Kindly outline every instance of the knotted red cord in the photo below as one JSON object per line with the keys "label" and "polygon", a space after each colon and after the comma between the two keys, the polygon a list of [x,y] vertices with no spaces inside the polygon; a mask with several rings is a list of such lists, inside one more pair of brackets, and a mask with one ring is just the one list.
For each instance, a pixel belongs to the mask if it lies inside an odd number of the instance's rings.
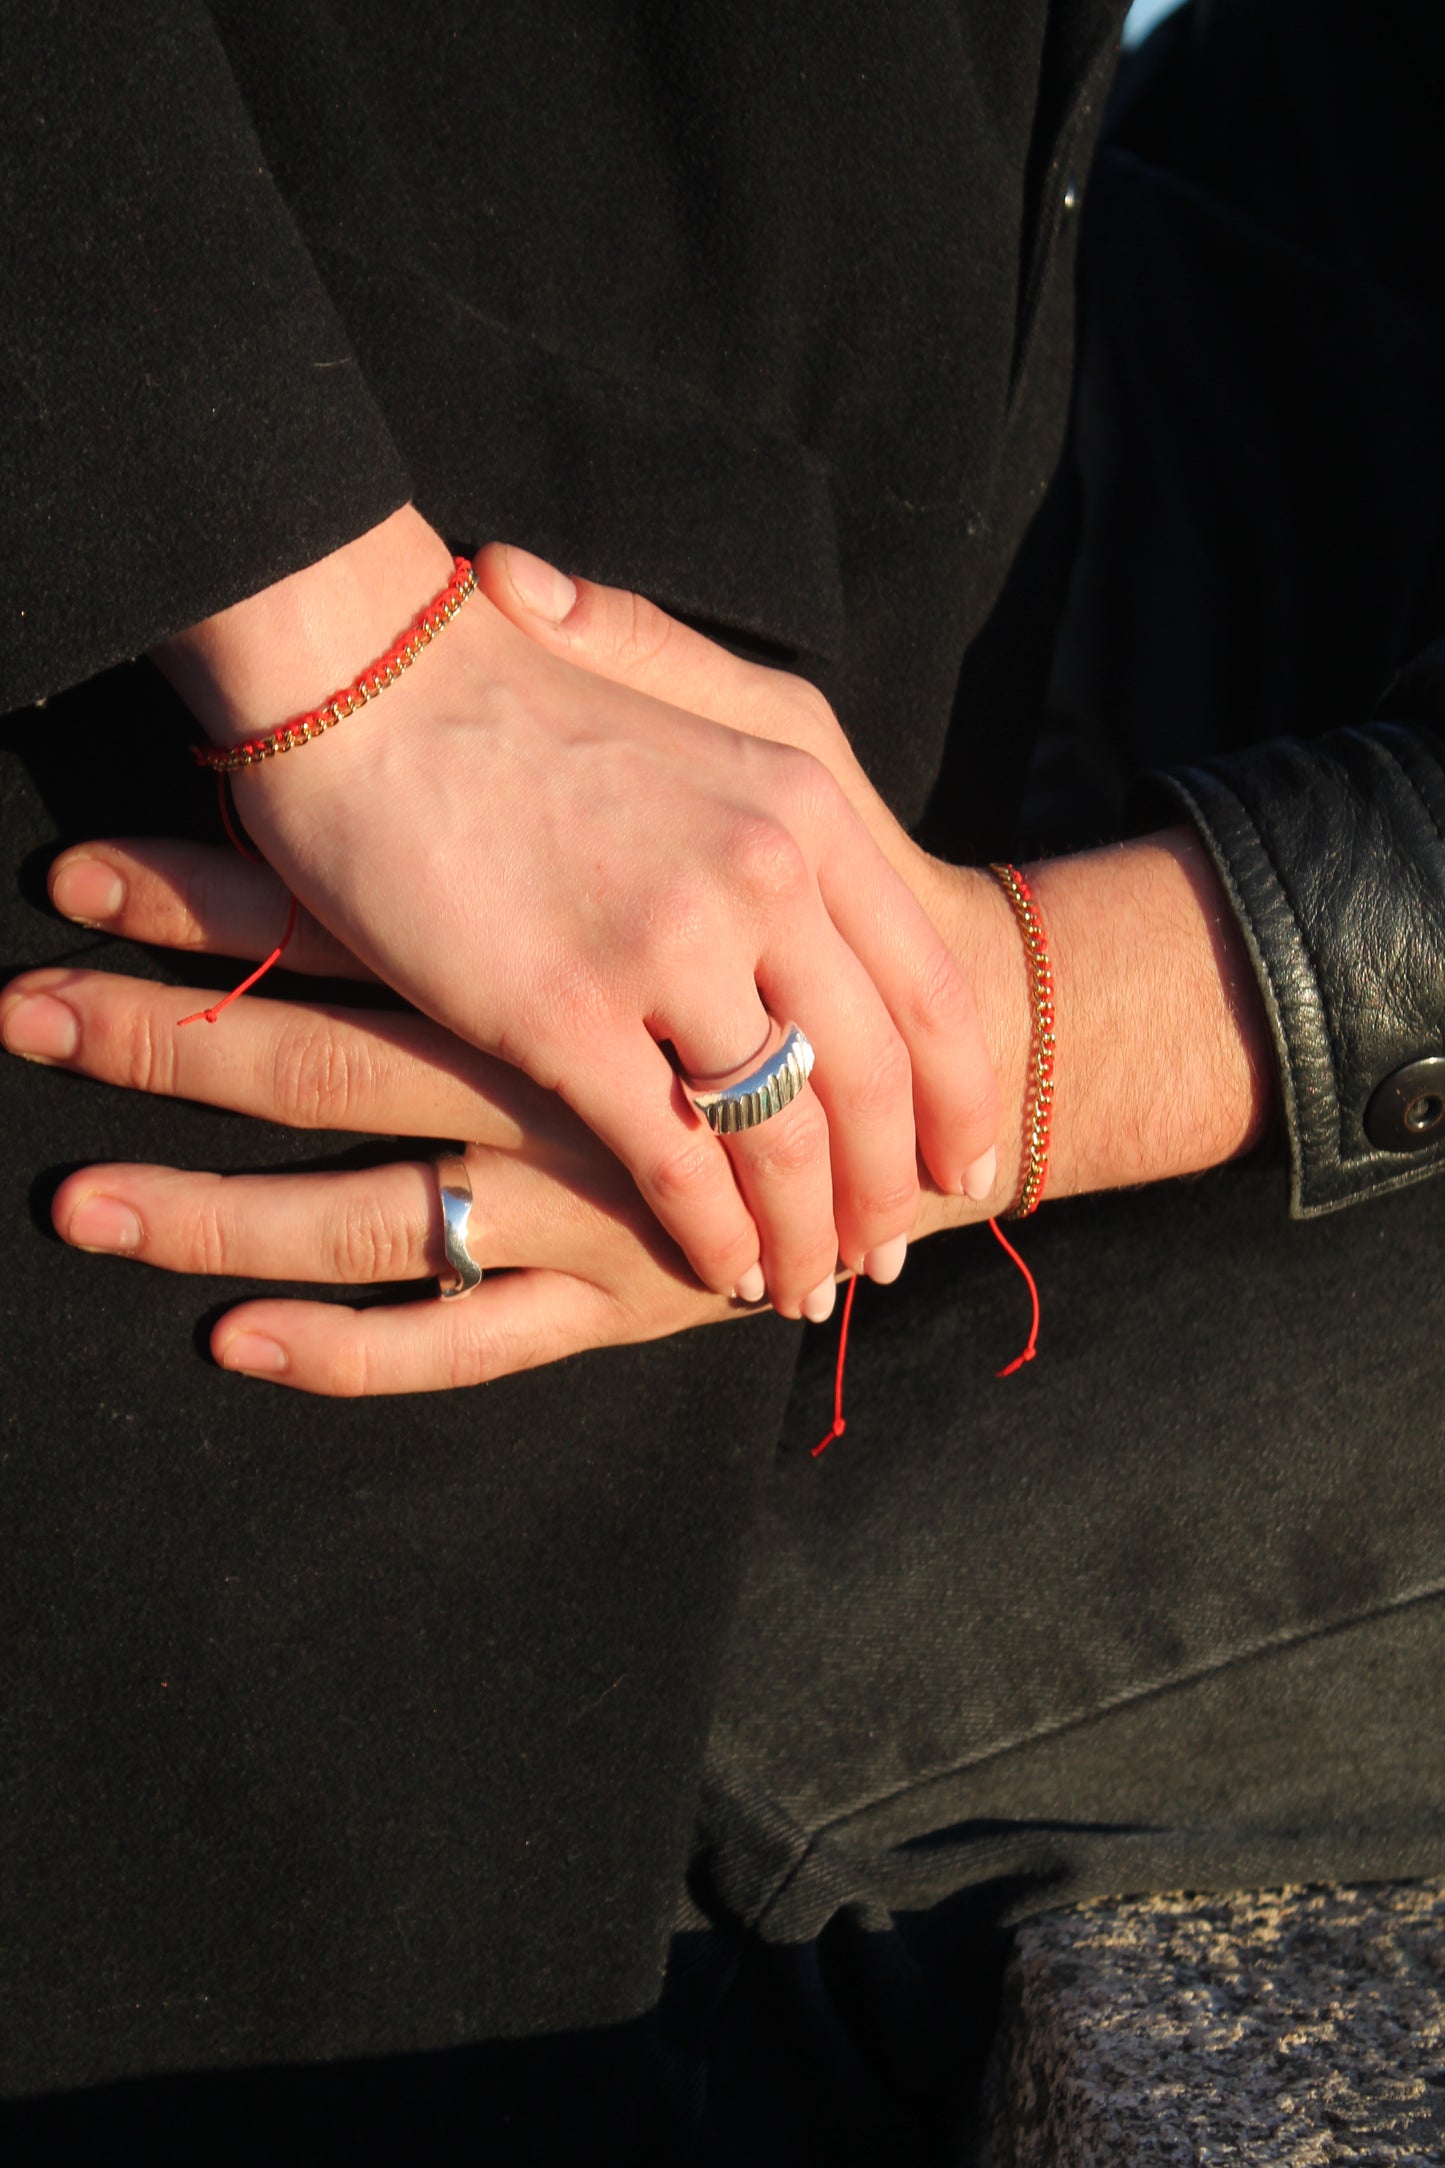
{"label": "knotted red cord", "polygon": [[1035,1359],[1040,1318],[1040,1307],[1037,1287],[1033,1276],[1023,1258],[1004,1235],[997,1219],[991,1218],[988,1223],[998,1241],[1023,1275],[1029,1289],[1032,1306],[1032,1320],[1027,1342],[1020,1355],[994,1375],[1001,1379],[1015,1373],[1027,1363]]}
{"label": "knotted red cord", "polygon": [[847,1342],[852,1310],[858,1279],[855,1274],[848,1279],[842,1315],[835,1379],[835,1400],[833,1424],[826,1436],[813,1448],[811,1457],[817,1458],[836,1438],[841,1437],[847,1428],[843,1413],[843,1395]]}
{"label": "knotted red cord", "polygon": [[[996,1219],[991,1218],[988,1223],[996,1238],[1023,1275],[1031,1296],[1032,1318],[1027,1344],[1016,1358],[994,1374],[1000,1379],[1011,1376],[1036,1357],[1040,1314],[1040,1305],[1036,1282],[1026,1262],[1004,1235]],[[843,1414],[844,1379],[848,1338],[853,1302],[857,1281],[855,1276],[849,1279],[843,1310],[835,1375],[834,1416],[832,1426],[823,1439],[812,1449],[810,1457],[818,1458],[836,1438],[843,1436],[847,1426]]]}
{"label": "knotted red cord", "polygon": [[292,894],[285,931],[280,942],[259,966],[246,978],[212,1007],[187,1015],[178,1021],[178,1027],[199,1020],[214,1024],[224,1009],[244,994],[276,964],[290,940],[295,928],[298,909],[297,899]]}

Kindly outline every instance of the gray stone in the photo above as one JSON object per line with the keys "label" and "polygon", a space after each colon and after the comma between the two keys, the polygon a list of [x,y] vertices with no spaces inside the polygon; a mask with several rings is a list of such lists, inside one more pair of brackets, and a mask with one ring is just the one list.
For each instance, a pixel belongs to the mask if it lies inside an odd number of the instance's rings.
{"label": "gray stone", "polygon": [[1445,1883],[1338,1890],[1305,1889],[1223,1898],[1168,1898],[1089,1905],[1022,1925],[1006,1980],[1004,2015],[987,2086],[982,2168],[1187,2168],[1206,2163],[1288,2164],[1288,2168],[1420,2168],[1445,2162]]}

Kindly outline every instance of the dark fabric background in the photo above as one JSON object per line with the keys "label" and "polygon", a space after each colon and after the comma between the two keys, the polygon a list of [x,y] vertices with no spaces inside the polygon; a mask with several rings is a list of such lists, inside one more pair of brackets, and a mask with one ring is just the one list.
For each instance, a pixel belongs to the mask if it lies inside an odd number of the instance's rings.
{"label": "dark fabric background", "polygon": [[[587,2145],[658,2161],[948,2159],[959,2145],[1008,1921],[1091,1892],[1420,1872],[1442,1863],[1438,1187],[1302,1226],[1288,1222],[1279,1155],[1161,1191],[1055,1205],[1024,1232],[1045,1305],[1039,1362],[999,1383],[1027,1325],[1023,1287],[985,1230],[929,1244],[894,1290],[859,1293],[845,1439],[811,1461],[830,1412],[834,1338],[763,1324],[586,1361],[484,1394],[325,1409],[213,1374],[193,1344],[209,1291],[63,1252],[43,1232],[49,1169],[103,1152],[232,1166],[295,1163],[319,1143],[6,1065],[6,1526],[15,1533],[5,1751],[11,2089],[135,2080],[9,2110],[15,2148],[366,2144],[552,2161]],[[831,692],[882,788],[956,849],[1113,835],[1140,763],[1353,718],[1432,629],[1437,453],[1428,282],[1337,247],[1349,187],[1305,227],[1287,189],[1247,209],[1287,109],[1330,140],[1283,178],[1369,164],[1368,138],[1410,121],[1379,86],[1438,66],[1423,14],[1395,8],[1379,46],[1348,9],[1197,9],[1159,42],[1090,189],[1081,389],[1072,451],[1058,464],[1071,364],[1071,171],[1082,181],[1109,52],[1102,12],[832,10],[805,48],[803,10],[681,26],[664,11],[550,11],[467,45],[467,16],[437,2],[430,44],[381,8],[215,11],[241,98],[367,387],[344,428],[387,427],[354,503],[385,503],[394,455],[454,541],[502,531],[794,657]],[[197,819],[171,755],[185,727],[141,671],[115,673],[6,726],[4,836],[27,870],[5,908],[16,963],[90,950],[37,903],[36,874],[57,837]],[[1369,233],[1427,212],[1398,168]],[[1344,115],[1278,64],[1304,42]],[[118,716],[155,757],[107,760]],[[122,650],[76,646],[77,673]]]}
{"label": "dark fabric background", "polygon": [[[22,485],[0,497],[0,556],[14,600],[0,678],[12,700],[86,681],[4,724],[5,955],[18,966],[82,955],[121,969],[136,961],[49,916],[40,875],[57,842],[97,833],[210,827],[175,710],[146,669],[104,665],[381,517],[405,486],[459,547],[506,533],[796,657],[830,687],[884,789],[916,811],[937,767],[963,644],[985,618],[1059,449],[1068,376],[1070,246],[1056,251],[1064,155],[1084,157],[1111,66],[1112,4],[1059,8],[748,8],[725,17],[556,5],[493,21],[457,4],[230,8],[151,0],[137,11],[34,5],[8,14],[1,155],[23,277],[0,301],[10,388],[0,418]],[[6,1611],[3,2080],[13,2091],[186,2067],[396,2051],[630,2018],[656,1996],[694,1809],[710,1699],[759,1482],[783,1424],[798,1334],[774,1322],[575,1363],[483,1394],[329,1407],[218,1376],[196,1343],[203,1314],[236,1294],[66,1253],[47,1232],[45,1201],[62,1166],[119,1155],[234,1168],[308,1162],[326,1144],[4,1063],[9,1204],[3,1218]]]}

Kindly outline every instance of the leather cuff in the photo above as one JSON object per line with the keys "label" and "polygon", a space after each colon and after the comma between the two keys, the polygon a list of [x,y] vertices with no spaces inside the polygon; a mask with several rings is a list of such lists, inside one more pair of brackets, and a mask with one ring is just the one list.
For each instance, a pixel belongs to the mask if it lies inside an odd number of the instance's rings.
{"label": "leather cuff", "polygon": [[1148,778],[1152,807],[1182,812],[1200,833],[1242,930],[1275,1039],[1291,1157],[1291,1213],[1305,1219],[1415,1182],[1445,1166],[1445,757],[1440,740],[1423,726],[1377,723],[1308,741],[1276,741]]}

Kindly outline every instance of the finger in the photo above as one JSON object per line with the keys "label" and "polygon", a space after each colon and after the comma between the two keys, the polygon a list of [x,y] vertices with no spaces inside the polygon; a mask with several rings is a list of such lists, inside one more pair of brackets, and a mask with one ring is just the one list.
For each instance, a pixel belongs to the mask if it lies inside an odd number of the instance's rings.
{"label": "finger", "polygon": [[629,1170],[646,1204],[684,1254],[701,1283],[715,1292],[758,1299],[759,1234],[740,1194],[723,1147],[691,1105],[658,1045],[643,1029],[615,1032],[584,1064],[564,1054],[549,1063],[549,1083]]}
{"label": "finger", "polygon": [[[913,1072],[917,1138],[925,1163],[942,1190],[983,1198],[992,1190],[998,1092],[967,983],[904,879],[918,854],[882,804],[821,696],[804,679],[739,658],[637,595],[578,579],[549,600],[553,570],[524,552],[493,543],[476,560],[478,581],[497,608],[536,642],[596,673],[741,731],[802,748],[822,764],[857,817],[850,849],[835,843],[830,881],[820,874],[831,915],[876,982],[907,1049]],[[903,951],[888,951],[894,937],[907,942]]]}
{"label": "finger", "polygon": [[0,993],[0,1040],[9,1051],[120,1086],[230,1109],[294,1127],[447,1137],[515,1147],[525,1133],[564,1143],[574,1127],[563,1109],[515,1069],[465,1045],[425,1017],[248,998],[227,1010],[223,1025],[178,1027],[178,1020],[216,997],[203,990],[174,988],[108,973],[49,968],[21,975]]}
{"label": "finger", "polygon": [[[61,1238],[77,1248],[129,1256],[167,1271],[218,1276],[359,1285],[440,1275],[445,1261],[439,1186],[429,1162],[399,1162],[371,1169],[322,1173],[230,1176],[138,1164],[91,1165],[64,1180],[52,1201],[52,1220]],[[477,1242],[479,1261],[492,1268],[520,1264],[519,1231],[536,1218],[527,1191],[542,1178],[501,1152],[488,1155],[484,1216]],[[554,1256],[537,1256],[534,1239],[527,1262],[558,1262],[561,1230],[555,1215],[537,1226]]]}
{"label": "finger", "polygon": [[258,1299],[225,1314],[212,1331],[211,1352],[220,1366],[307,1392],[339,1397],[437,1391],[481,1384],[582,1351],[638,1336],[635,1323],[613,1299],[591,1284],[548,1269],[499,1274],[460,1302],[428,1302],[354,1310],[337,1304]]}
{"label": "finger", "polygon": [[[87,842],[62,853],[50,866],[48,881],[51,902],[63,916],[130,940],[184,951],[257,959],[269,954],[283,934],[290,906],[288,890],[271,869],[229,850],[168,839]],[[307,911],[300,910],[284,952],[285,968],[299,973],[370,980],[373,974]]]}
{"label": "finger", "polygon": [[992,1190],[999,1116],[998,1084],[968,980],[911,891],[867,836],[840,796],[822,817],[818,857],[820,891],[833,924],[874,985],[901,1038],[910,1062],[918,1149],[935,1182],[945,1193],[984,1197]]}
{"label": "finger", "polygon": [[820,909],[820,926],[802,969],[799,945],[788,930],[759,961],[759,983],[774,1014],[801,1022],[815,1050],[809,1097],[816,1096],[826,1120],[830,1159],[832,1207],[842,1257],[851,1270],[863,1270],[881,1282],[898,1276],[919,1204],[911,1069],[907,1050],[865,970]]}
{"label": "finger", "polygon": [[478,585],[503,615],[537,643],[591,671],[701,713],[709,712],[677,699],[672,688],[678,684],[704,689],[715,703],[753,701],[761,683],[785,675],[750,664],[682,624],[641,595],[578,578],[565,578],[528,551],[494,542],[478,553],[475,564]]}
{"label": "finger", "polygon": [[[824,1321],[833,1308],[838,1241],[835,1229],[828,1118],[816,1096],[806,1089],[786,1107],[753,1128],[728,1134],[722,1141],[738,1187],[757,1230],[765,1286],[773,1306],[784,1316]],[[729,1038],[712,1011],[671,1011],[667,1030],[692,1085],[714,1090],[741,1080],[781,1043],[781,1033],[753,992],[752,1007],[762,1040],[738,1027]],[[753,1046],[748,1058],[723,1070],[716,1057],[720,1045]]]}

